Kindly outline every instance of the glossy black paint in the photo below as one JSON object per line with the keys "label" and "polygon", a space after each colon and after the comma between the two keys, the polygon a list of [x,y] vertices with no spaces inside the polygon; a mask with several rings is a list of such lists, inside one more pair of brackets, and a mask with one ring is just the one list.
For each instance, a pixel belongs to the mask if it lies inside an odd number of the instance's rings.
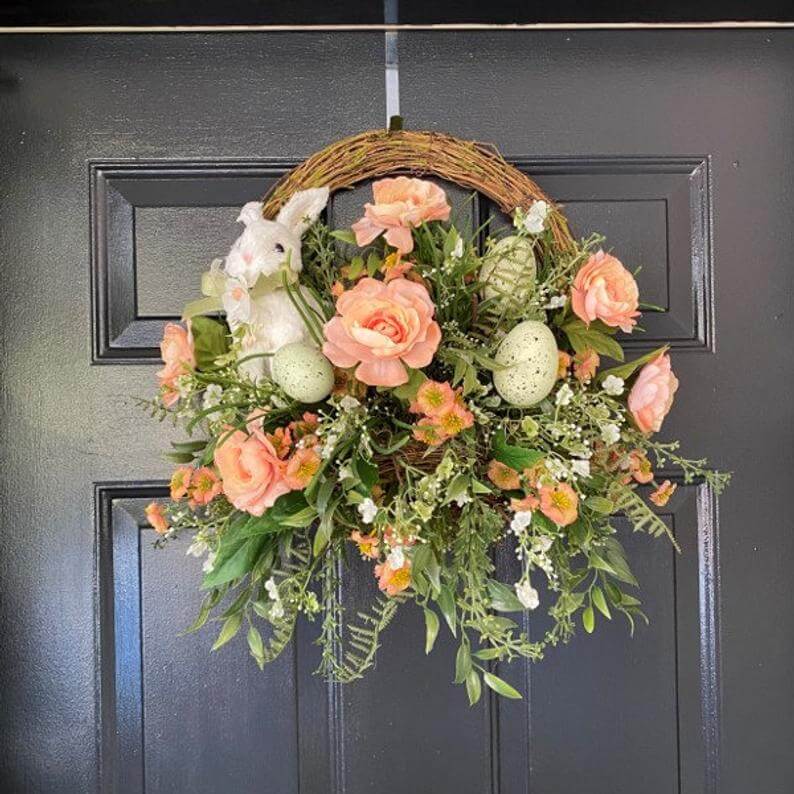
{"label": "glossy black paint", "polygon": [[[791,656],[794,652],[790,571],[794,553],[785,500],[790,484],[791,279],[792,213],[790,142],[794,40],[791,32],[559,32],[542,33],[400,33],[402,111],[413,128],[437,128],[495,143],[566,205],[576,232],[602,229],[625,262],[639,266],[642,291],[665,310],[647,318],[648,333],[631,344],[639,351],[669,338],[682,387],[664,433],[736,473],[734,485],[718,504],[704,485],[683,486],[664,512],[684,551],[623,531],[652,624],[630,639],[617,620],[550,653],[542,664],[499,671],[527,694],[521,703],[487,698],[474,710],[451,684],[455,642],[443,632],[431,657],[424,658],[422,617],[405,610],[386,637],[376,671],[355,686],[336,687],[310,676],[318,660],[314,626],[302,626],[294,649],[262,675],[237,642],[210,656],[211,630],[180,638],[197,609],[199,564],[181,544],[156,552],[141,512],[146,501],[163,492],[169,468],[158,456],[178,434],[143,415],[128,395],[150,395],[157,361],[151,356],[164,320],[179,314],[186,287],[230,241],[236,206],[259,196],[282,169],[340,135],[384,123],[382,34],[307,34],[0,37],[0,222],[3,481],[0,574],[1,790],[12,792],[260,792],[308,794],[421,791],[502,794],[637,794],[783,794],[794,787]],[[375,588],[369,570],[355,562],[342,587],[350,609]],[[338,196],[329,212],[338,225],[353,220],[368,188]],[[472,226],[492,212],[483,200],[470,205]],[[516,563],[505,548],[496,560],[507,577]],[[527,617],[529,632],[542,631],[542,614]]]}

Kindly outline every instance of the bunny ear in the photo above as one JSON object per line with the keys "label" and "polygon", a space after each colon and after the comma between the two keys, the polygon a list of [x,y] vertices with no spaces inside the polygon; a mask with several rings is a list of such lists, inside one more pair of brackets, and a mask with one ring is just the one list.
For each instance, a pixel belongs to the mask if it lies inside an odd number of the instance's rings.
{"label": "bunny ear", "polygon": [[252,224],[263,221],[262,210],[262,203],[260,202],[252,201],[245,204],[241,210],[240,214],[237,219],[237,222],[243,223],[246,227]]}
{"label": "bunny ear", "polygon": [[329,190],[326,186],[321,188],[313,188],[296,192],[282,208],[276,217],[276,221],[282,224],[299,237],[306,231],[311,224],[315,222],[327,204],[329,196]]}

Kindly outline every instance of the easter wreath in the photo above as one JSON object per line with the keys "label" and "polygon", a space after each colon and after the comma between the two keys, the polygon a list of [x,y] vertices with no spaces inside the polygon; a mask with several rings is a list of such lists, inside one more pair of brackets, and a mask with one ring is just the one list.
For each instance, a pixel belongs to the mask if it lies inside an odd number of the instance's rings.
{"label": "easter wreath", "polygon": [[[471,704],[478,701],[484,684],[507,698],[521,695],[495,672],[495,664],[521,657],[538,661],[547,647],[570,639],[578,621],[592,633],[597,615],[644,619],[632,573],[612,521],[620,513],[638,531],[675,540],[637,486],[648,485],[650,502],[663,506],[677,485],[654,476],[670,464],[684,482],[705,481],[719,493],[729,477],[677,454],[678,443],[654,440],[678,387],[666,346],[626,362],[616,332],[634,330],[641,306],[634,276],[615,256],[602,250],[602,236],[574,240],[561,212],[530,178],[506,162],[493,148],[431,132],[368,132],[332,144],[284,176],[262,201],[245,204],[238,219],[245,227],[224,260],[215,260],[202,279],[203,296],[186,307],[183,324],[166,325],[157,399],[147,403],[154,414],[183,422],[194,439],[174,445],[170,503],[151,503],[146,512],[162,546],[189,532],[189,554],[203,557],[205,599],[191,631],[218,620],[217,650],[243,630],[252,656],[262,668],[289,644],[300,614],[317,620],[322,656],[318,672],[343,683],[358,679],[372,666],[383,634],[399,606],[411,600],[424,612],[427,654],[444,624],[456,639],[455,682],[465,686]],[[444,190],[425,174],[483,193],[513,218],[513,230],[456,228]],[[331,230],[321,217],[330,193],[372,179],[373,200],[351,229]],[[372,604],[350,613],[340,601],[339,576],[354,553],[373,566]],[[542,607],[552,619],[546,635],[531,639],[516,617]],[[500,581],[494,560],[497,547],[508,548],[516,560],[511,581]]]}

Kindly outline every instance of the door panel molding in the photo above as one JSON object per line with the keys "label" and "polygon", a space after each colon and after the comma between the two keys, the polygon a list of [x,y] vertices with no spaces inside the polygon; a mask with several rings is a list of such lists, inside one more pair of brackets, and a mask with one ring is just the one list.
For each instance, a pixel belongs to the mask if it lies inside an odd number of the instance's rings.
{"label": "door panel molding", "polygon": [[[622,236],[618,254],[630,270],[664,267],[664,276],[661,280],[655,272],[652,287],[665,298],[656,302],[664,311],[645,311],[641,320],[645,333],[621,337],[621,343],[627,350],[646,350],[669,343],[673,349],[714,353],[713,313],[712,208],[709,156],[590,157],[586,156],[556,157],[506,156],[507,160],[532,176],[554,200],[560,202],[572,223],[574,235],[598,228],[607,234],[606,249],[618,241],[618,229]],[[659,211],[646,219],[623,215],[628,208],[648,210],[650,204],[659,205]],[[645,228],[646,239],[626,240],[625,235],[638,227]],[[639,276],[644,295],[649,292],[642,271]],[[644,254],[650,257],[650,261],[637,261],[631,257]],[[581,230],[576,226],[579,214],[582,218]],[[597,211],[587,211],[589,205]]]}
{"label": "door panel molding", "polygon": [[[265,158],[260,160],[233,161],[213,160],[98,161],[89,163],[89,210],[91,226],[91,269],[93,364],[141,364],[160,360],[159,344],[165,323],[179,320],[178,313],[162,316],[144,314],[139,309],[138,247],[135,235],[142,230],[136,227],[136,211],[157,208],[212,208],[237,207],[264,194],[270,185],[295,165],[297,161],[280,158]],[[173,263],[163,263],[165,269]]]}

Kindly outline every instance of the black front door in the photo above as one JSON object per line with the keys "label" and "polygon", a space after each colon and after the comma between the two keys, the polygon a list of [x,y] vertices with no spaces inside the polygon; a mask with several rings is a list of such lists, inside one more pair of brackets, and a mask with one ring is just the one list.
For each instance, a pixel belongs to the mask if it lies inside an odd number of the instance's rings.
{"label": "black front door", "polygon": [[[791,579],[794,550],[789,518],[792,359],[791,268],[794,163],[790,155],[794,34],[790,31],[560,31],[399,32],[401,106],[408,125],[492,142],[566,206],[576,232],[603,231],[624,261],[639,265],[642,294],[665,310],[649,318],[639,350],[670,340],[681,388],[665,431],[734,473],[734,484],[718,503],[704,485],[683,486],[664,512],[684,552],[625,533],[651,622],[631,639],[616,621],[549,653],[541,664],[502,672],[526,694],[522,702],[484,700],[472,710],[450,682],[454,646],[442,643],[425,659],[421,618],[405,610],[385,637],[377,669],[362,682],[337,688],[310,676],[318,660],[313,627],[300,633],[294,649],[262,674],[237,642],[210,656],[210,631],[180,638],[197,608],[198,563],[177,546],[155,551],[142,506],[165,489],[167,432],[140,411],[132,397],[151,394],[162,326],[190,298],[209,257],[232,241],[236,208],[261,194],[286,168],[337,137],[383,124],[385,113],[382,32],[26,35],[0,36],[0,226],[3,438],[2,551],[2,745],[0,779],[8,792],[364,793],[535,794],[783,794],[794,788]],[[351,571],[343,581],[351,607],[372,581]],[[332,209],[341,217],[354,198],[347,196]]]}

